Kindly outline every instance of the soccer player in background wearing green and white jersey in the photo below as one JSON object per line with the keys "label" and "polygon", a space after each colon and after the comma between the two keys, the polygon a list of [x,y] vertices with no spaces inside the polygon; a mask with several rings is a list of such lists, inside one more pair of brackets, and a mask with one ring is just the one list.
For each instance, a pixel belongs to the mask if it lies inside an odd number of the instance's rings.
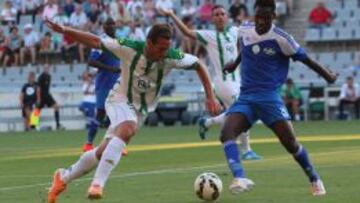
{"label": "soccer player in background wearing green and white jersey", "polygon": [[[224,65],[235,60],[238,54],[238,48],[239,32],[237,27],[228,25],[228,13],[222,5],[215,5],[212,10],[212,21],[215,27],[215,30],[191,30],[176,16],[172,10],[162,10],[163,15],[168,16],[174,20],[176,24],[186,36],[199,41],[205,48],[208,54],[214,74],[212,76],[212,80],[217,97],[222,101],[226,108],[229,108],[239,95],[240,93],[240,77],[239,68],[232,73],[227,75],[223,73]],[[218,124],[222,125],[225,120],[225,112],[217,116],[207,118],[203,117],[199,119],[199,135],[204,140],[207,136],[208,129],[211,125]],[[250,148],[249,136],[248,132],[241,134],[240,138],[242,154],[242,159],[247,160],[255,160],[262,159]]]}
{"label": "soccer player in background wearing green and white jersey", "polygon": [[115,84],[108,96],[105,107],[111,123],[106,133],[105,138],[101,144],[94,149],[83,154],[78,161],[67,169],[58,169],[55,173],[52,186],[49,191],[48,196],[48,203],[55,203],[58,195],[65,190],[67,184],[96,168],[96,171],[92,182],[88,190],[88,199],[102,199],[103,189],[108,178],[113,168],[118,165],[121,157],[121,151],[136,133],[143,116],[154,110],[158,102],[158,95],[163,79],[173,68],[182,69],[195,69],[204,87],[206,95],[206,106],[212,115],[218,114],[221,108],[212,91],[210,80],[205,69],[199,62],[197,57],[183,53],[177,50],[170,48],[171,42],[171,33],[169,25],[165,24],[158,24],[153,26],[148,35],[146,42],[138,41],[133,41],[126,39],[113,39],[111,38],[101,39],[93,34],[84,32],[64,26],[59,25],[47,20],[47,25],[53,30],[59,33],[66,35],[83,44],[91,48],[102,49],[110,52],[122,60],[122,79]]}

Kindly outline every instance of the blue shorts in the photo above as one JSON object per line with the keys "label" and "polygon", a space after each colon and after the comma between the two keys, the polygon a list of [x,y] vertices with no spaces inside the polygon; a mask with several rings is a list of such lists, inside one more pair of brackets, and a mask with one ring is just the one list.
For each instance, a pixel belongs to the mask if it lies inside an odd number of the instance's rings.
{"label": "blue shorts", "polygon": [[108,95],[111,89],[103,89],[96,91],[96,108],[99,109],[105,109],[105,102]]}
{"label": "blue shorts", "polygon": [[284,103],[280,100],[266,101],[260,101],[254,100],[244,99],[240,96],[236,102],[228,109],[226,115],[234,113],[242,113],[247,119],[251,126],[259,119],[268,126],[270,126],[276,122],[286,120],[290,120],[291,118]]}

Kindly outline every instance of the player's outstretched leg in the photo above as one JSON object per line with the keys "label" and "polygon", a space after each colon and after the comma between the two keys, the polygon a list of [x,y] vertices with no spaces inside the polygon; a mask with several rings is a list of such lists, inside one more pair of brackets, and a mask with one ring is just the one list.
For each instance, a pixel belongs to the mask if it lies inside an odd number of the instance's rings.
{"label": "player's outstretched leg", "polygon": [[66,185],[69,183],[73,180],[78,178],[84,175],[94,169],[98,163],[98,159],[96,155],[96,150],[99,148],[96,148],[92,150],[84,153],[75,164],[66,169],[57,169],[53,178],[52,186],[50,188],[48,194],[48,203],[55,203],[59,195],[66,189]]}
{"label": "player's outstretched leg", "polygon": [[206,139],[208,136],[208,131],[211,126],[216,124],[220,125],[224,125],[223,124],[225,120],[225,112],[217,116],[213,117],[205,118],[207,117],[201,117],[198,122],[199,128],[199,135],[201,139]]}
{"label": "player's outstretched leg", "polygon": [[251,149],[250,144],[250,139],[249,132],[243,132],[245,133],[241,133],[239,137],[241,145],[242,156],[242,160],[259,160],[263,158],[256,153],[256,152]]}
{"label": "player's outstretched leg", "polygon": [[288,121],[279,121],[272,125],[271,127],[274,132],[278,137],[282,144],[287,150],[290,154],[291,153],[296,161],[301,167],[309,179],[311,188],[311,191],[314,196],[318,196],[325,195],[326,191],[323,183],[318,173],[315,168],[311,162],[308,154],[305,148],[297,142],[293,128],[292,124]]}
{"label": "player's outstretched leg", "polygon": [[109,176],[111,172],[118,164],[120,160],[122,155],[121,151],[125,147],[126,143],[130,140],[132,136],[134,136],[137,128],[136,123],[132,121],[125,121],[118,126],[114,132],[112,132],[111,139],[109,143],[106,147],[103,153],[98,166],[95,173],[93,180],[88,190],[88,199],[98,199],[102,198],[103,194],[103,189]]}
{"label": "player's outstretched leg", "polygon": [[239,150],[236,141],[236,137],[242,132],[248,129],[249,124],[248,123],[243,115],[238,113],[233,113],[227,117],[225,122],[221,131],[220,141],[222,142],[225,155],[229,168],[234,178],[232,182],[229,187],[230,191],[234,194],[250,190],[254,186],[254,182],[246,177],[245,172],[243,168],[241,163]]}

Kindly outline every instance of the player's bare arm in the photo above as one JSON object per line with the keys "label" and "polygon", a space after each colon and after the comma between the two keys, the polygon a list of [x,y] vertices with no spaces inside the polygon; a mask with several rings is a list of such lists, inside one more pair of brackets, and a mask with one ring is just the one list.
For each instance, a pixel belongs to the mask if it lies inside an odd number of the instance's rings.
{"label": "player's bare arm", "polygon": [[324,78],[327,82],[331,84],[335,82],[337,78],[337,75],[330,70],[325,68],[310,58],[308,56],[306,59],[302,60],[302,64],[303,63],[309,67],[311,69],[317,73]]}
{"label": "player's bare arm", "polygon": [[182,33],[188,37],[193,38],[191,39],[196,39],[196,33],[195,31],[190,29],[177,17],[173,11],[174,10],[168,9],[161,9],[160,12],[164,15],[169,17],[173,19],[176,25],[181,31]]}
{"label": "player's bare arm", "polygon": [[75,41],[80,43],[88,47],[93,48],[100,49],[101,47],[101,42],[100,38],[93,34],[86,32],[81,31],[77,29],[72,28],[55,23],[50,20],[46,19],[45,21],[48,27],[52,30],[61,34],[66,35],[70,37]]}
{"label": "player's bare arm", "polygon": [[114,73],[121,73],[121,71],[119,67],[112,67],[108,65],[102,63],[96,60],[89,60],[88,63],[88,65],[99,69]]}
{"label": "player's bare arm", "polygon": [[221,109],[221,107],[215,96],[214,92],[212,90],[211,83],[208,74],[204,65],[198,62],[198,67],[196,70],[197,73],[203,85],[205,91],[206,97],[206,106],[208,110],[212,115],[216,115],[220,113]]}

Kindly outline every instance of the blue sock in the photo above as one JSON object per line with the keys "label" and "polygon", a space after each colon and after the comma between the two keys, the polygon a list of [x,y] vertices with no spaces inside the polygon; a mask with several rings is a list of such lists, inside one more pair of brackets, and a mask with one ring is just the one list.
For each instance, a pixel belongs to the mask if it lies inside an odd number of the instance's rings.
{"label": "blue sock", "polygon": [[88,129],[87,142],[88,144],[92,144],[96,136],[98,127],[99,126],[99,122],[94,119],[92,121],[91,119],[89,126],[88,124]]}
{"label": "blue sock", "polygon": [[235,178],[241,178],[245,177],[245,173],[242,166],[239,153],[238,147],[235,141],[231,140],[224,143],[223,143],[225,155],[228,163],[228,165],[232,173]]}
{"label": "blue sock", "polygon": [[293,155],[295,160],[297,161],[304,171],[305,173],[309,178],[310,182],[313,182],[319,179],[320,179],[319,175],[316,171],[309,158],[308,154],[306,150],[303,146],[300,146],[300,147],[297,153]]}
{"label": "blue sock", "polygon": [[88,144],[92,144],[96,136],[97,132],[97,128],[90,127],[88,130],[87,141]]}

